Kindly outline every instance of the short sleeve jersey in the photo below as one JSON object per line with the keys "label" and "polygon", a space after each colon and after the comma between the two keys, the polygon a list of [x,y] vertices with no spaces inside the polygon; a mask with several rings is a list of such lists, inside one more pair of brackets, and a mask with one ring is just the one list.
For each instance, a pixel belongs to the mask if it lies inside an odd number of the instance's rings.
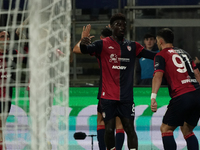
{"label": "short sleeve jersey", "polygon": [[91,54],[91,55],[95,55],[98,59],[100,70],[100,80],[99,93],[98,98],[99,98],[122,101],[123,100],[133,100],[133,84],[134,64],[136,56],[145,48],[136,42],[130,41],[124,39],[123,42],[119,43],[115,41],[112,37],[108,37],[101,40],[97,41],[87,46],[87,52]]}
{"label": "short sleeve jersey", "polygon": [[166,79],[168,83],[169,89],[169,93],[172,98],[179,96],[185,93],[193,91],[199,88],[200,88],[199,84],[196,79],[194,75],[193,69],[197,68],[196,67],[189,54],[185,51],[181,49],[177,48],[167,48],[165,49],[164,49],[155,56],[154,61],[154,74],[157,72],[163,72]]}

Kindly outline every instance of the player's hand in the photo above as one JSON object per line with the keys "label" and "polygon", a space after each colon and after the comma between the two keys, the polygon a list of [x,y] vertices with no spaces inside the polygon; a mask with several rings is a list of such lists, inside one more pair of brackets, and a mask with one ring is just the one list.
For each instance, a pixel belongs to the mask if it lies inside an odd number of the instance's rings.
{"label": "player's hand", "polygon": [[195,57],[194,63],[196,63],[194,64],[200,63],[200,59],[199,61],[198,57]]}
{"label": "player's hand", "polygon": [[111,28],[110,24],[109,23],[107,27],[106,25],[106,28]]}
{"label": "player's hand", "polygon": [[58,49],[57,48],[55,53],[57,57],[61,57],[60,56],[64,57],[66,55],[60,50]]}
{"label": "player's hand", "polygon": [[157,110],[157,103],[155,99],[153,97],[151,100],[151,108],[152,112],[156,112]]}
{"label": "player's hand", "polygon": [[90,35],[91,25],[89,24],[85,27],[84,25],[83,28],[81,36],[81,39],[85,37],[90,37]]}
{"label": "player's hand", "polygon": [[80,45],[81,44],[83,45],[87,45],[91,44],[91,38],[89,37],[84,37],[81,41]]}

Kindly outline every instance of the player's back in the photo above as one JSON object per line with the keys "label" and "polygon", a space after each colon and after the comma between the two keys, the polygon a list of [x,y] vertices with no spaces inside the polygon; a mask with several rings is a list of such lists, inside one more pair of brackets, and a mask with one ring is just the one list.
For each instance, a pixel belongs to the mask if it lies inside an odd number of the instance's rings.
{"label": "player's back", "polygon": [[196,90],[198,88],[200,88],[199,84],[196,79],[194,75],[193,69],[195,65],[192,60],[189,54],[185,51],[181,49],[177,48],[167,48],[163,50],[158,54],[161,55],[165,60],[165,68],[164,72],[169,86],[169,89],[171,97],[175,97],[188,92]]}

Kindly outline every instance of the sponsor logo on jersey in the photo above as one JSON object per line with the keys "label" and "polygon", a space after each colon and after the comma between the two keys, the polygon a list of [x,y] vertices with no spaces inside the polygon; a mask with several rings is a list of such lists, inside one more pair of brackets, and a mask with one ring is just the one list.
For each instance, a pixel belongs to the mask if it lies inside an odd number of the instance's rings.
{"label": "sponsor logo on jersey", "polygon": [[131,46],[127,46],[127,48],[130,52],[131,50]]}
{"label": "sponsor logo on jersey", "polygon": [[114,49],[114,47],[113,46],[109,46],[108,49]]}
{"label": "sponsor logo on jersey", "polygon": [[118,61],[125,62],[130,62],[130,58],[118,58]]}
{"label": "sponsor logo on jersey", "polygon": [[109,62],[119,63],[118,62],[118,58],[116,54],[111,54],[110,57]]}
{"label": "sponsor logo on jersey", "polygon": [[126,68],[126,66],[117,66],[113,65],[112,68],[113,69],[125,70]]}
{"label": "sponsor logo on jersey", "polygon": [[188,83],[192,83],[190,82],[196,83],[198,81],[195,79],[183,79],[185,80],[181,80],[182,85],[183,84]]}
{"label": "sponsor logo on jersey", "polygon": [[110,57],[109,62],[119,63],[118,62],[118,61],[123,62],[130,62],[130,58],[118,58],[117,54],[111,54]]}

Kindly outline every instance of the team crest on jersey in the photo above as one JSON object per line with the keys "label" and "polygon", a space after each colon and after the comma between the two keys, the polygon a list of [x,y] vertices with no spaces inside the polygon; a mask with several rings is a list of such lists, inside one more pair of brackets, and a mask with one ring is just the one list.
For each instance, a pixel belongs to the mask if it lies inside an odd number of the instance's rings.
{"label": "team crest on jersey", "polygon": [[130,52],[131,50],[131,46],[127,46],[127,48]]}

